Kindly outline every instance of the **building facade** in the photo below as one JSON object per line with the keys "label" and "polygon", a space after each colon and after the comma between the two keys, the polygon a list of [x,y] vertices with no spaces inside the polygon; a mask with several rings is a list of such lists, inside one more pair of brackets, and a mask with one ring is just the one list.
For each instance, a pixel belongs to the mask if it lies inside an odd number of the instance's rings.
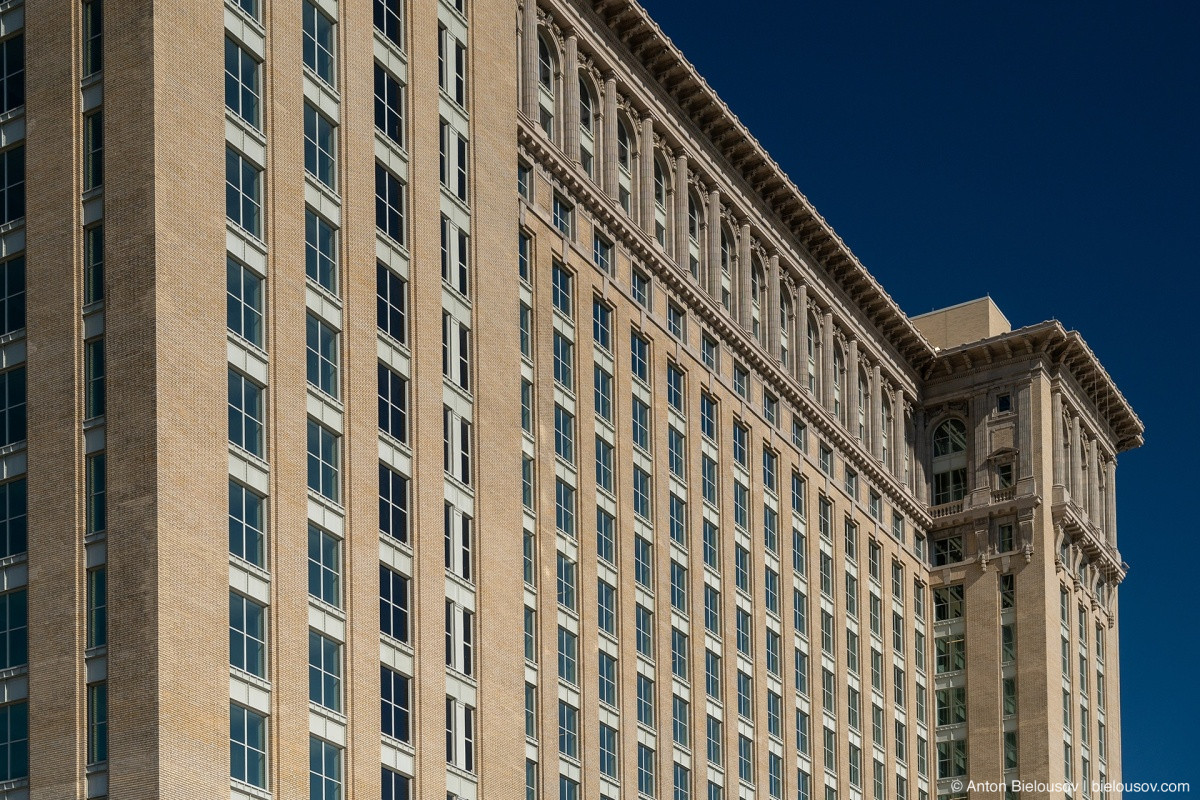
{"label": "building facade", "polygon": [[[988,299],[909,319],[633,0],[301,0],[13,1],[0,4],[0,390],[0,658],[0,798],[66,798],[608,798],[949,798],[1005,795],[967,782],[1077,782],[1071,798],[1111,796],[1091,784],[1121,780],[1116,588],[1127,570],[1116,547],[1115,456],[1141,443],[1142,425],[1079,335],[1052,321],[1014,330]],[[1062,796],[1021,787],[1008,795]]]}

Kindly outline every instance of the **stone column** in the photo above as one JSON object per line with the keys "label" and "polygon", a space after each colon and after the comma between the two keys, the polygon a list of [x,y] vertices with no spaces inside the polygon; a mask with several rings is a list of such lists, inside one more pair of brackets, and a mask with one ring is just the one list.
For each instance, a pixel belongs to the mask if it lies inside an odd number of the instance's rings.
{"label": "stone column", "polygon": [[738,244],[737,279],[737,318],[742,327],[748,331],[752,328],[750,309],[751,309],[751,272],[752,268],[751,257],[750,226],[748,222],[743,222],[740,227],[740,236]]}
{"label": "stone column", "polygon": [[767,306],[765,311],[766,315],[766,335],[765,340],[769,352],[776,358],[780,358],[781,346],[780,291],[781,291],[779,257],[777,253],[770,255],[768,265]]}
{"label": "stone column", "polygon": [[1117,541],[1116,489],[1115,485],[1116,475],[1116,457],[1106,461],[1106,466],[1107,475],[1105,504],[1106,502],[1105,530],[1107,541],[1109,545],[1116,547]]}
{"label": "stone column", "polygon": [[1063,453],[1064,445],[1062,438],[1062,420],[1063,408],[1061,391],[1055,390],[1052,395],[1052,434],[1053,460],[1053,486],[1064,486],[1066,482]]}
{"label": "stone column", "polygon": [[611,73],[605,76],[603,90],[602,144],[601,142],[602,161],[598,174],[602,175],[603,189],[610,198],[616,199],[618,195],[617,158],[617,93],[615,77]]}
{"label": "stone column", "polygon": [[1071,442],[1071,461],[1070,468],[1071,482],[1069,488],[1073,501],[1082,506],[1086,500],[1085,490],[1082,484],[1082,453],[1081,420],[1077,414],[1072,417],[1072,427],[1070,432]]}
{"label": "stone column", "polygon": [[858,438],[858,413],[859,409],[858,394],[859,369],[858,362],[858,344],[857,339],[851,339],[848,345],[846,362],[846,376],[844,381],[843,394],[846,411],[846,426],[851,432],[852,438]]}
{"label": "stone column", "polygon": [[903,463],[905,443],[904,438],[905,433],[904,418],[904,402],[903,391],[899,388],[895,388],[892,399],[892,412],[893,416],[892,427],[892,443],[891,468],[893,472],[903,478]]}
{"label": "stone column", "polygon": [[536,122],[538,118],[538,39],[537,6],[536,0],[524,0],[522,8],[522,60],[523,66],[522,105],[525,116],[530,120]]}
{"label": "stone column", "polygon": [[639,218],[643,229],[652,237],[654,236],[654,200],[653,196],[654,180],[654,138],[653,123],[650,117],[646,115],[641,122],[641,128],[639,152],[639,206]]}
{"label": "stone column", "polygon": [[572,31],[565,37],[565,43],[561,82],[563,87],[563,147],[569,159],[577,164],[579,160],[580,138],[579,89],[578,62],[578,38],[576,32]]}
{"label": "stone column", "polygon": [[833,328],[832,313],[827,310],[822,314],[822,334],[821,371],[821,390],[822,402],[826,409],[832,412],[834,395],[833,388],[833,376],[834,372],[833,359],[834,346],[833,339]]}
{"label": "stone column", "polygon": [[675,218],[673,242],[673,253],[677,264],[686,272],[690,272],[689,261],[688,204],[689,193],[687,156],[681,151],[675,160],[674,191],[674,214]]}
{"label": "stone column", "polygon": [[1099,492],[1101,463],[1100,465],[1098,441],[1093,437],[1089,442],[1089,460],[1087,495],[1087,510],[1092,522],[1098,526],[1101,524],[1102,512]]}
{"label": "stone column", "polygon": [[916,409],[913,415],[914,422],[913,437],[913,452],[911,460],[913,488],[916,495],[921,502],[929,503],[930,499],[929,489],[926,479],[926,473],[925,464],[927,453],[925,429],[925,413],[923,409]]}
{"label": "stone column", "polygon": [[720,264],[721,244],[721,237],[720,192],[714,189],[708,196],[707,218],[708,248],[707,279],[708,294],[719,304],[721,303],[721,268]]}
{"label": "stone column", "polygon": [[871,380],[871,413],[875,419],[868,419],[868,431],[871,452],[877,461],[882,461],[883,457],[882,450],[882,441],[884,433],[883,400],[881,367],[877,364],[872,367]]}

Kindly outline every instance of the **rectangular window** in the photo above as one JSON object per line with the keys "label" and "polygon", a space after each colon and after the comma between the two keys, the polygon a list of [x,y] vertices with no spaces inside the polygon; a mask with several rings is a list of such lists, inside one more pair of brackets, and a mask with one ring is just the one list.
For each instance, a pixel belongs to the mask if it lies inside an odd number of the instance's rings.
{"label": "rectangular window", "polygon": [[334,502],[338,502],[340,497],[339,484],[340,455],[339,450],[339,437],[332,431],[310,418],[307,423],[307,485],[312,490]]}
{"label": "rectangular window", "polygon": [[306,171],[331,190],[336,190],[336,125],[311,105],[304,103],[304,163]]}
{"label": "rectangular window", "polygon": [[649,277],[638,269],[634,268],[631,273],[631,292],[635,301],[644,307],[648,309],[652,308],[652,283]]}
{"label": "rectangular window", "polygon": [[649,727],[654,728],[654,681],[646,676],[639,673],[636,679],[636,709],[638,722]]}
{"label": "rectangular window", "polygon": [[617,730],[601,722],[599,729],[599,770],[602,775],[615,780],[618,776],[618,753]]}
{"label": "rectangular window", "polygon": [[402,543],[408,543],[408,478],[394,471],[380,461],[379,468],[379,506],[380,532]]}
{"label": "rectangular window", "polygon": [[[375,127],[396,144],[403,147],[404,143],[403,109],[404,101],[402,84],[388,71],[377,63],[374,66],[374,115]],[[381,5],[380,0],[376,0],[376,9]]]}
{"label": "rectangular window", "polygon": [[687,342],[686,317],[686,313],[673,303],[668,303],[668,331],[686,345]]}
{"label": "rectangular window", "polygon": [[406,342],[406,286],[404,280],[381,262],[377,262],[377,325],[382,332],[402,344]]}
{"label": "rectangular window", "polygon": [[334,641],[310,629],[309,636],[309,697],[310,701],[336,712],[341,712],[341,645]]}
{"label": "rectangular window", "polygon": [[105,352],[103,336],[84,342],[85,398],[85,419],[92,419],[105,415]]}
{"label": "rectangular window", "polygon": [[103,162],[103,110],[99,109],[83,115],[83,188],[85,192],[99,188],[103,183],[104,175]]}
{"label": "rectangular window", "polygon": [[594,369],[594,409],[597,416],[610,422],[612,421],[612,376],[598,365]]}
{"label": "rectangular window", "polygon": [[573,539],[575,535],[575,488],[566,483],[559,478],[556,482],[556,524],[559,530]]}
{"label": "rectangular window", "polygon": [[598,507],[597,512],[597,554],[600,559],[615,566],[616,545],[615,540],[615,520],[613,516]]}
{"label": "rectangular window", "polygon": [[557,657],[558,677],[569,684],[576,685],[578,681],[578,636],[559,625],[557,637]]}
{"label": "rectangular window", "polygon": [[229,596],[229,639],[230,663],[232,667],[261,678],[266,678],[266,608],[244,596],[230,591]]}
{"label": "rectangular window", "polygon": [[309,770],[310,800],[342,800],[342,749],[330,743],[310,735],[310,766]]}
{"label": "rectangular window", "polygon": [[652,544],[640,535],[634,535],[634,555],[635,581],[648,590],[653,590],[652,571]]}
{"label": "rectangular window", "polygon": [[83,0],[82,29],[83,48],[82,57],[82,74],[85,79],[97,73],[103,68],[103,50],[102,43],[103,21],[102,4],[101,0]]}
{"label": "rectangular window", "polygon": [[384,35],[386,39],[399,47],[403,47],[403,3],[399,0],[373,0],[373,20],[375,29]]}
{"label": "rectangular window", "polygon": [[654,658],[653,619],[653,612],[638,603],[635,607],[635,646],[638,653],[650,659]]}
{"label": "rectangular window", "polygon": [[409,642],[409,579],[381,564],[379,569],[380,579],[380,628],[382,633],[400,642]]}
{"label": "rectangular window", "polygon": [[598,667],[598,695],[601,702],[615,708],[617,704],[617,689],[616,676],[617,668],[616,659],[604,652],[600,652]]}
{"label": "rectangular window", "polygon": [[401,442],[407,442],[407,381],[404,377],[388,368],[382,363],[378,363],[378,422],[380,431]]}
{"label": "rectangular window", "polygon": [[306,315],[306,367],[308,384],[333,398],[339,397],[338,382],[338,332],[310,313]]}
{"label": "rectangular window", "polygon": [[566,390],[573,391],[573,343],[559,332],[555,330],[553,341],[553,370],[555,380]]}
{"label": "rectangular window", "polygon": [[225,41],[225,101],[227,108],[256,130],[260,127],[261,88],[260,81],[260,65],[254,57],[232,39],[227,37]]}
{"label": "rectangular window", "polygon": [[0,263],[0,335],[9,334],[26,327],[26,278],[25,259],[23,255],[19,255]]}
{"label": "rectangular window", "polygon": [[4,114],[24,104],[25,100],[25,50],[23,33],[18,33],[0,42],[0,114]]}
{"label": "rectangular window", "polygon": [[598,435],[595,440],[596,450],[596,479],[597,487],[611,493],[613,489],[613,475],[614,447]]}
{"label": "rectangular window", "polygon": [[319,78],[330,86],[335,86],[335,34],[334,30],[335,22],[318,9],[313,0],[303,0],[303,56],[304,64],[316,73]]}
{"label": "rectangular window", "polygon": [[611,243],[598,234],[594,234],[593,249],[593,260],[596,266],[602,271],[607,274],[611,274],[613,266],[613,247]]}
{"label": "rectangular window", "polygon": [[5,558],[25,552],[27,548],[28,526],[27,516],[28,510],[28,495],[26,478],[22,477],[15,480],[0,484],[0,558]]}
{"label": "rectangular window", "polygon": [[[231,258],[227,256],[227,323],[229,330],[256,347],[262,348],[264,341],[264,280],[255,273]],[[98,267],[101,271],[100,285],[93,289],[91,300],[102,299],[102,261]],[[86,231],[84,236],[90,236],[92,230],[100,231],[102,237],[102,229],[97,228]],[[90,286],[94,279],[88,275],[85,282]]]}
{"label": "rectangular window", "polygon": [[649,382],[649,344],[647,340],[636,333],[631,333],[631,370],[634,377],[644,382]]}
{"label": "rectangular window", "polygon": [[230,773],[233,780],[263,789],[267,786],[266,752],[267,746],[267,721],[266,717],[244,707],[230,703],[230,750],[231,760]]}
{"label": "rectangular window", "polygon": [[309,594],[324,602],[336,607],[340,606],[340,588],[341,540],[309,523],[308,529],[308,584]]}
{"label": "rectangular window", "polygon": [[401,245],[405,245],[404,218],[404,184],[394,174],[377,162],[375,172],[376,194],[376,225],[380,231]]}
{"label": "rectangular window", "polygon": [[601,578],[598,582],[597,605],[597,623],[600,630],[615,636],[616,632],[616,589]]}
{"label": "rectangular window", "polygon": [[381,664],[380,670],[381,678],[381,728],[384,735],[403,742],[410,742],[410,678]]}
{"label": "rectangular window", "polygon": [[579,710],[565,701],[560,700],[558,717],[559,727],[559,752],[570,758],[578,758],[579,718]]}
{"label": "rectangular window", "polygon": [[0,669],[9,669],[28,663],[28,610],[27,593],[24,588],[0,594]]}
{"label": "rectangular window", "polygon": [[635,466],[633,470],[633,507],[635,514],[648,522],[652,522],[652,485],[651,476],[639,467]]}
{"label": "rectangular window", "polygon": [[[227,216],[235,224],[256,238],[262,238],[262,171],[239,153],[231,148],[226,147],[226,198]],[[5,151],[3,161],[0,166],[4,166],[7,180],[2,184],[8,187],[4,192],[6,210],[13,205],[12,194],[14,190],[11,181],[13,166],[9,151]],[[22,152],[21,165],[20,204],[21,210],[20,217],[24,212],[24,199],[23,156]],[[6,214],[0,222],[7,222],[14,218]]]}
{"label": "rectangular window", "polygon": [[574,221],[574,207],[560,196],[556,194],[553,201],[553,223],[556,229],[566,237],[570,237],[573,235]]}
{"label": "rectangular window", "polygon": [[264,398],[265,388],[232,369],[228,369],[228,423],[229,441],[235,446],[242,449],[260,459],[265,458],[265,407]]}

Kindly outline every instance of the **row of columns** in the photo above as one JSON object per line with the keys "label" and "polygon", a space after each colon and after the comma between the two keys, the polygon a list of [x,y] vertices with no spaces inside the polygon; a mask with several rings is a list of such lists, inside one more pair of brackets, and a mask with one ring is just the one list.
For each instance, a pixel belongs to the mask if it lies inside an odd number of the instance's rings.
{"label": "row of columns", "polygon": [[[1054,483],[1065,488],[1075,501],[1085,508],[1092,522],[1102,529],[1109,545],[1116,546],[1116,459],[1110,456],[1102,458],[1098,438],[1087,436],[1083,430],[1081,415],[1068,410],[1061,390],[1054,390],[1052,398],[1053,439],[1052,437]],[[1069,417],[1071,423],[1064,433],[1064,422]]]}

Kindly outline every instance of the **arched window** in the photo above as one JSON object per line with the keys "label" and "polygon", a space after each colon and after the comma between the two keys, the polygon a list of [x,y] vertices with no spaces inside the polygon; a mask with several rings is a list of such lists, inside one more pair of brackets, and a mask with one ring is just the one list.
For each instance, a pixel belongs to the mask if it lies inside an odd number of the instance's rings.
{"label": "arched window", "polygon": [[791,300],[786,294],[782,294],[780,300],[779,324],[780,348],[780,360],[783,365],[790,368],[790,322],[792,315]]}
{"label": "arched window", "polygon": [[655,237],[659,244],[665,249],[667,245],[667,197],[669,189],[669,170],[663,164],[659,157],[655,157],[653,166],[654,184],[653,190],[654,208],[654,223]]}
{"label": "arched window", "polygon": [[1064,418],[1062,426],[1063,428],[1062,434],[1063,450],[1063,468],[1062,483],[1066,488],[1069,493],[1074,494],[1076,490],[1073,482],[1074,468],[1072,457],[1071,437],[1070,426]]}
{"label": "arched window", "polygon": [[819,374],[819,358],[821,350],[820,328],[816,321],[815,317],[810,316],[807,325],[807,354],[808,388],[811,394],[817,397],[819,384],[818,378]]}
{"label": "arched window", "polygon": [[949,419],[938,426],[933,435],[933,457],[932,461],[933,481],[933,506],[962,500],[966,494],[967,471],[967,430],[965,425],[960,419]]}
{"label": "arched window", "polygon": [[857,438],[860,442],[867,443],[867,422],[873,417],[870,405],[869,379],[864,371],[860,370],[858,376],[857,396],[858,400]]}
{"label": "arched window", "polygon": [[720,251],[721,285],[721,302],[726,311],[732,311],[732,294],[733,238],[727,229],[723,227],[721,233]]}
{"label": "arched window", "polygon": [[762,322],[766,285],[766,277],[761,263],[758,259],[754,259],[752,264],[750,308],[752,333],[755,339],[761,342],[763,330]]}
{"label": "arched window", "polygon": [[632,202],[633,170],[632,166],[634,151],[634,144],[628,128],[624,120],[618,120],[617,129],[618,185],[618,197],[620,205],[627,214],[632,214]]}
{"label": "arched window", "polygon": [[589,176],[594,176],[595,132],[596,132],[595,115],[596,106],[593,95],[586,81],[580,76],[579,83],[580,152],[579,156],[581,164]]}
{"label": "arched window", "polygon": [[700,244],[701,228],[701,211],[702,205],[697,199],[695,195],[689,194],[688,201],[688,251],[690,271],[695,279],[700,280],[700,258],[701,248]]}
{"label": "arched window", "polygon": [[881,417],[880,421],[881,431],[880,435],[882,448],[882,459],[886,469],[891,469],[891,465],[889,460],[890,454],[890,450],[891,434],[894,421],[892,414],[891,404],[887,397],[886,392],[884,392],[882,397],[881,406]]}
{"label": "arched window", "polygon": [[845,360],[840,345],[835,344],[833,358],[833,400],[835,416],[845,425],[846,421],[844,414],[845,408],[843,393],[845,382]]}
{"label": "arched window", "polygon": [[554,50],[544,37],[539,34],[538,41],[539,67],[538,79],[539,83],[539,121],[546,133],[553,138],[558,73],[557,58]]}

